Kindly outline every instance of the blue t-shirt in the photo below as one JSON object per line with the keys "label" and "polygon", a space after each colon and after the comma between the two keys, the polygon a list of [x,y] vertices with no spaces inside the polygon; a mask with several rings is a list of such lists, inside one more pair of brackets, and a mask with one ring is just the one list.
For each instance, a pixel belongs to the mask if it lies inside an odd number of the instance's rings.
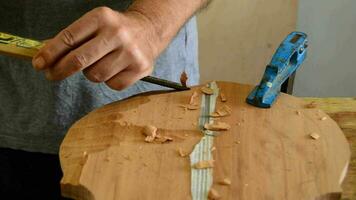
{"label": "blue t-shirt", "polygon": [[[164,89],[161,87],[140,81],[123,91],[116,91],[112,90],[102,83],[98,84],[90,82],[80,72],[60,82],[51,82],[46,80],[43,73],[37,72],[32,68],[31,62],[10,57],[0,56],[0,147],[4,147],[29,151],[49,153],[58,153],[60,143],[68,129],[75,121],[94,109],[108,103],[126,98],[135,94],[151,90]],[[41,40],[54,37],[60,30],[66,27],[87,12],[98,6],[107,6],[115,10],[124,11],[132,2],[128,0],[59,0],[55,1],[45,0],[12,0],[10,1],[0,1],[0,32],[5,32],[25,37]],[[198,84],[199,76],[197,56],[197,41],[196,22],[194,16],[182,28],[168,47],[156,61],[153,76],[179,82],[180,75],[184,70],[188,75],[188,85]]]}

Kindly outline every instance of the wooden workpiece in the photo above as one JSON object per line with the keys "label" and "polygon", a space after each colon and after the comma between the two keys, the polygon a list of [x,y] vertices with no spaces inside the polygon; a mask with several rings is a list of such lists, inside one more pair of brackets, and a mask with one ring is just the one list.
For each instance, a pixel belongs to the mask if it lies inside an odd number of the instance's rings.
{"label": "wooden workpiece", "polygon": [[[181,200],[191,199],[191,174],[192,167],[188,156],[180,156],[177,150],[189,154],[203,136],[197,125],[201,109],[193,110],[182,109],[180,105],[189,104],[192,94],[196,90],[200,102],[202,93],[199,86],[189,91],[139,95],[120,102],[109,104],[92,112],[74,124],[65,137],[60,150],[60,158],[64,176],[61,182],[63,195],[71,198],[100,200],[113,199],[174,199]],[[218,82],[218,86],[224,92],[227,102],[217,101],[217,108],[226,105],[231,108],[231,114],[215,119],[222,122],[228,123],[231,127],[214,138],[213,163],[213,187],[223,199],[251,200],[256,199],[331,199],[341,192],[340,185],[343,179],[350,156],[349,145],[337,124],[332,119],[319,120],[327,114],[317,108],[306,108],[303,100],[287,95],[281,95],[272,109],[260,109],[245,103],[245,98],[253,87],[234,83]],[[149,143],[145,142],[145,135],[141,133],[148,124],[158,128],[157,135],[171,137],[173,141],[162,143],[153,142]],[[310,137],[310,133],[316,133],[320,136],[316,141]],[[220,184],[223,179],[230,180],[229,184]]]}
{"label": "wooden workpiece", "polygon": [[325,112],[337,123],[344,133],[350,145],[351,149],[351,158],[349,168],[345,179],[342,185],[343,192],[342,193],[342,200],[356,200],[356,98],[303,98],[308,104],[312,102],[316,105],[316,109],[319,109]]}

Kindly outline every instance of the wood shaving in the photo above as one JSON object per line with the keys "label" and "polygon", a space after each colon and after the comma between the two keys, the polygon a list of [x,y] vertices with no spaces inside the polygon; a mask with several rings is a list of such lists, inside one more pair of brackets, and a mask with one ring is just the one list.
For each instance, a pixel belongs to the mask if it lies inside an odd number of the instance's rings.
{"label": "wood shaving", "polygon": [[188,155],[182,150],[184,149],[180,148],[179,147],[178,152],[181,157],[185,157]]}
{"label": "wood shaving", "polygon": [[201,90],[204,94],[211,95],[214,93],[213,89],[212,89],[208,87],[205,86],[201,88]]}
{"label": "wood shaving", "polygon": [[231,180],[229,178],[225,178],[219,182],[219,184],[224,185],[231,185]]}
{"label": "wood shaving", "polygon": [[305,105],[305,108],[316,108],[317,107],[317,103],[314,101],[311,102]]}
{"label": "wood shaving", "polygon": [[160,143],[165,143],[173,141],[173,138],[168,136],[163,136],[157,135],[159,136],[155,138],[157,138],[156,141]]}
{"label": "wood shaving", "polygon": [[316,133],[311,133],[310,136],[312,139],[317,140],[320,138],[320,135]]}
{"label": "wood shaving", "polygon": [[197,105],[196,98],[197,100],[198,94],[195,90],[190,98],[189,104],[192,105]]}
{"label": "wood shaving", "polygon": [[301,112],[297,110],[296,113],[297,115],[301,115]]}
{"label": "wood shaving", "polygon": [[233,142],[236,144],[240,144],[242,142],[238,141]]}
{"label": "wood shaving", "polygon": [[222,92],[220,92],[220,99],[222,102],[226,102],[227,100],[227,99],[224,93]]}
{"label": "wood shaving", "polygon": [[187,87],[187,83],[188,77],[185,71],[183,71],[180,77],[180,81],[183,86],[186,87]]}
{"label": "wood shaving", "polygon": [[230,125],[224,122],[216,122],[216,121],[212,123],[206,123],[204,126],[205,129],[213,131],[225,131],[230,129]]}
{"label": "wood shaving", "polygon": [[189,104],[187,105],[178,105],[181,107],[187,110],[196,110],[200,108],[200,106],[199,105],[195,105]]}
{"label": "wood shaving", "polygon": [[327,117],[325,116],[319,119],[322,121],[327,120]]}
{"label": "wood shaving", "polygon": [[221,195],[217,192],[218,191],[213,188],[212,187],[209,191],[208,195],[208,199],[211,200],[216,200],[221,198]]}
{"label": "wood shaving", "polygon": [[154,141],[157,135],[157,128],[151,125],[148,125],[144,127],[142,132],[144,132],[142,133],[146,136],[145,141],[146,142],[150,143]]}
{"label": "wood shaving", "polygon": [[214,162],[216,161],[212,160],[202,160],[204,161],[200,161],[194,164],[193,167],[193,168],[198,169],[202,169],[213,168],[214,166]]}

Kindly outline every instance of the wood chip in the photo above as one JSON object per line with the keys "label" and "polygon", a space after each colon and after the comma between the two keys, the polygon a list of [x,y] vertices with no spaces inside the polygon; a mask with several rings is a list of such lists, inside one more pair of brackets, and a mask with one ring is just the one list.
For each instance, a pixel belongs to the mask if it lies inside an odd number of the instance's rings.
{"label": "wood chip", "polygon": [[230,125],[224,122],[216,122],[216,121],[212,123],[206,123],[204,126],[205,129],[213,131],[225,131],[230,129]]}
{"label": "wood chip", "polygon": [[204,94],[211,95],[214,93],[213,89],[212,89],[208,87],[205,86],[201,88],[201,90]]}
{"label": "wood chip", "polygon": [[148,125],[144,127],[142,132],[144,132],[142,133],[146,136],[156,136],[157,134],[157,129],[156,127],[151,125]]}
{"label": "wood chip", "polygon": [[317,107],[317,103],[314,101],[311,102],[305,105],[305,108],[316,108]]}
{"label": "wood chip", "polygon": [[322,121],[327,120],[327,117],[325,116],[319,119]]}
{"label": "wood chip", "polygon": [[224,93],[222,92],[220,92],[220,99],[222,102],[226,102],[227,100],[227,99]]}
{"label": "wood chip", "polygon": [[296,112],[297,115],[301,115],[301,113],[298,109]]}
{"label": "wood chip", "polygon": [[151,125],[148,125],[144,127],[142,133],[146,136],[145,141],[146,142],[150,143],[154,141],[157,135],[157,128]]}
{"label": "wood chip", "polygon": [[179,147],[178,152],[181,157],[186,157],[187,156],[187,152],[186,154],[181,147],[180,149]]}
{"label": "wood chip", "polygon": [[183,71],[180,77],[180,81],[183,86],[186,87],[187,87],[187,83],[188,77],[185,71]]}
{"label": "wood chip", "polygon": [[192,105],[198,105],[198,102],[197,104],[196,100],[198,96],[198,94],[195,90],[190,98],[189,104]]}
{"label": "wood chip", "polygon": [[212,187],[209,191],[208,195],[208,199],[211,200],[216,200],[221,198],[221,195],[217,192],[218,191],[213,188]]}
{"label": "wood chip", "polygon": [[224,185],[231,185],[231,180],[229,178],[225,178],[219,182],[219,184]]}
{"label": "wood chip", "polygon": [[229,116],[231,114],[232,110],[232,108],[231,108],[227,105],[223,105],[223,106],[217,109],[216,110],[214,113],[210,114],[211,117],[222,117]]}
{"label": "wood chip", "polygon": [[317,140],[320,138],[320,135],[316,133],[311,133],[310,136],[312,139]]}
{"label": "wood chip", "polygon": [[211,148],[211,152],[215,151],[216,149],[216,147],[214,146],[212,147]]}
{"label": "wood chip", "polygon": [[214,166],[214,162],[216,161],[212,160],[202,160],[204,161],[200,161],[194,164],[193,167],[193,168],[198,169],[202,169],[213,168]]}

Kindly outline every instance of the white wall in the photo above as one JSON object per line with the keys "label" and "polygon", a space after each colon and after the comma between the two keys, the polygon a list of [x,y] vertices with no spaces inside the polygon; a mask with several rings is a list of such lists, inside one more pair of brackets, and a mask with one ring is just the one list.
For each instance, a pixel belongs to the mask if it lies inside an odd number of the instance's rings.
{"label": "white wall", "polygon": [[210,6],[198,16],[199,34],[199,57],[201,72],[201,83],[211,80],[219,80],[232,81],[242,83],[256,84],[261,78],[264,71],[265,67],[271,59],[275,49],[288,33],[295,30],[297,14],[297,0],[213,0]]}
{"label": "white wall", "polygon": [[297,26],[299,30],[306,32],[309,36],[309,48],[308,57],[297,73],[294,94],[298,96],[319,96],[323,97],[340,96],[356,96],[356,0],[299,0],[299,6]]}

